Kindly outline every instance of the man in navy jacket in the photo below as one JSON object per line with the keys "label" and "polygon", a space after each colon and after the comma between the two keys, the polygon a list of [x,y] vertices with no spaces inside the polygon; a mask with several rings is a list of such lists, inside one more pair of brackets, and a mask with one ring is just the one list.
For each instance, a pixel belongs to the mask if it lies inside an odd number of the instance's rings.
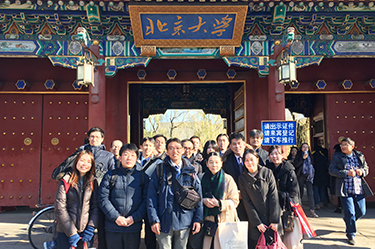
{"label": "man in navy jacket", "polygon": [[147,211],[152,230],[156,235],[160,249],[185,249],[189,238],[190,229],[192,229],[192,234],[197,234],[200,230],[200,223],[203,219],[203,209],[201,200],[194,209],[189,210],[181,207],[174,196],[175,192],[172,186],[170,177],[175,177],[182,186],[192,186],[202,197],[200,182],[193,167],[186,158],[182,158],[183,148],[180,140],[176,138],[172,138],[167,141],[167,156],[162,163],[158,165],[151,178],[149,186],[147,198],[148,204]]}
{"label": "man in navy jacket", "polygon": [[142,220],[146,215],[146,202],[149,179],[145,172],[137,169],[137,164],[138,150],[135,144],[126,144],[121,147],[119,159],[122,167],[107,172],[103,178],[99,190],[99,205],[105,215],[105,227],[107,248],[111,248],[138,249],[140,244],[140,235],[142,227]]}

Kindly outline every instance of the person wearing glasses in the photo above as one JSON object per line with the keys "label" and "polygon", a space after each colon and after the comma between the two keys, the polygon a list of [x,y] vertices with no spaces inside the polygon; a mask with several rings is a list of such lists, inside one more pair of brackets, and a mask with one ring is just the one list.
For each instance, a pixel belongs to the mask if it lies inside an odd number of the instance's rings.
{"label": "person wearing glasses", "polygon": [[340,143],[341,152],[335,152],[329,167],[329,173],[336,178],[336,194],[340,196],[344,213],[344,220],[346,227],[346,234],[349,244],[353,245],[355,244],[356,222],[357,220],[365,215],[366,211],[366,206],[365,197],[374,195],[364,179],[369,173],[369,168],[364,156],[361,152],[354,150],[355,142],[349,138],[344,138]]}
{"label": "person wearing glasses", "polygon": [[172,184],[176,185],[176,180],[183,186],[193,187],[202,199],[202,194],[200,181],[196,173],[194,168],[190,163],[188,159],[182,157],[183,149],[181,141],[177,138],[171,138],[166,142],[167,152],[167,156],[162,163],[158,164],[151,178],[149,185],[147,199],[147,211],[152,231],[156,234],[158,244],[160,249],[186,249],[190,232],[191,229],[193,235],[199,233],[201,227],[201,223],[203,219],[203,211],[202,200],[192,209],[185,209],[177,202],[176,191]]}

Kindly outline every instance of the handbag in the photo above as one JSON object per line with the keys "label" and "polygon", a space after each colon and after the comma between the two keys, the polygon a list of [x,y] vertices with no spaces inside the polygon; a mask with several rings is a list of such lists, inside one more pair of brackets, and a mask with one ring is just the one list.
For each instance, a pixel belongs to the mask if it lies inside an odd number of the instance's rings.
{"label": "handbag", "polygon": [[282,215],[281,217],[282,219],[283,228],[285,232],[292,232],[294,228],[294,217],[293,212],[289,211],[290,210],[285,210]]}
{"label": "handbag", "polygon": [[274,233],[274,243],[270,245],[267,245],[266,240],[264,234],[265,233],[261,233],[261,234],[259,238],[256,246],[255,249],[287,249],[287,248],[282,241],[280,237],[280,236],[276,230]]}
{"label": "handbag", "polygon": [[288,249],[303,249],[302,239],[303,241],[302,229],[298,219],[298,217],[294,217],[294,227],[293,231],[289,232],[285,232],[283,236],[282,235],[282,240],[285,245]]}
{"label": "handbag", "polygon": [[218,227],[218,223],[206,220],[205,219],[204,224],[205,236],[214,237],[214,236],[216,233]]}
{"label": "handbag", "polygon": [[186,209],[190,210],[195,208],[197,204],[201,201],[201,197],[197,191],[191,186],[182,186],[177,179],[173,179],[172,181],[172,185],[175,193],[174,194],[176,200],[180,206]]}
{"label": "handbag", "polygon": [[[235,212],[235,222],[223,222],[218,224],[218,232],[219,242],[222,249],[243,249],[248,247],[248,222],[242,221],[239,220],[238,215],[235,208],[233,203],[231,203],[232,210]],[[228,219],[228,211],[227,212],[227,221]]]}

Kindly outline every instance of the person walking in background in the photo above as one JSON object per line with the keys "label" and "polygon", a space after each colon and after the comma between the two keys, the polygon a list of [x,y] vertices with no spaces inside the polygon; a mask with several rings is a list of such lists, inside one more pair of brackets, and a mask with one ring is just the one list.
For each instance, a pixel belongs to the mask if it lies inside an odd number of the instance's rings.
{"label": "person walking in background", "polygon": [[138,149],[135,144],[124,144],[120,151],[120,157],[121,167],[108,171],[104,177],[99,190],[99,205],[105,215],[105,224],[106,242],[108,248],[125,249],[138,249],[140,245],[140,238],[142,226],[142,219],[146,216],[147,194],[149,179],[145,173],[137,169]]}
{"label": "person walking in background", "polygon": [[182,158],[183,148],[180,140],[176,138],[171,138],[166,142],[167,152],[167,156],[162,163],[158,164],[151,178],[147,195],[148,203],[147,211],[152,230],[156,235],[160,249],[186,249],[190,231],[191,229],[193,235],[199,233],[203,219],[203,211],[202,200],[193,209],[185,209],[178,203],[176,195],[177,191],[171,184],[177,185],[174,181],[178,181],[183,186],[193,187],[198,194],[202,196],[200,181],[196,174],[194,169],[186,158]]}
{"label": "person walking in background", "polygon": [[355,243],[355,235],[357,231],[356,226],[356,221],[366,214],[366,206],[365,197],[374,195],[364,179],[369,173],[369,168],[362,152],[354,150],[355,142],[349,138],[344,138],[340,143],[341,152],[336,152],[334,154],[329,167],[329,173],[336,178],[336,193],[341,196],[342,205],[344,210],[344,220],[346,227],[346,234],[349,244],[354,245]]}
{"label": "person walking in background", "polygon": [[[204,173],[202,180],[202,187],[204,210],[204,220],[207,221],[216,223],[229,222],[234,222],[235,216],[233,210],[239,205],[239,198],[237,186],[232,177],[224,172],[222,169],[222,160],[220,154],[217,152],[211,152],[208,156],[207,165],[208,171]],[[217,230],[213,237],[206,236],[204,237],[203,248],[208,249],[212,248],[215,249],[220,248],[218,234],[218,230]]]}
{"label": "person walking in background", "polygon": [[[245,170],[239,177],[239,186],[241,194],[249,220],[248,227],[248,249],[254,249],[261,234],[265,232],[265,236],[268,243],[273,240],[273,236],[274,232],[279,230],[279,234],[282,235],[281,220],[277,188],[275,179],[271,170],[259,164],[259,155],[252,149],[244,151],[243,158]],[[270,230],[266,228],[270,226]]]}
{"label": "person walking in background", "polygon": [[325,148],[320,146],[316,146],[315,150],[313,151],[312,156],[314,164],[315,175],[320,177],[314,177],[313,184],[314,199],[315,205],[315,209],[318,210],[324,206],[328,206],[328,201],[326,201],[327,196],[326,195],[330,180],[328,169],[329,165],[328,156]]}
{"label": "person walking in background", "polygon": [[[55,213],[57,222],[56,227],[57,236],[56,240],[58,249],[67,249],[78,246],[82,247],[85,242],[89,248],[92,244],[92,239],[94,235],[94,231],[98,224],[99,214],[99,209],[97,201],[97,190],[98,186],[94,176],[95,176],[95,163],[93,155],[90,151],[82,150],[75,159],[71,173],[67,173],[59,183],[57,189],[55,200]],[[44,248],[49,248],[46,244]]]}
{"label": "person walking in background", "polygon": [[304,186],[306,186],[309,205],[310,212],[309,213],[310,217],[315,218],[319,217],[315,212],[314,198],[313,191],[313,184],[315,172],[313,165],[312,159],[309,146],[307,143],[303,143],[299,152],[298,153],[294,162],[294,164],[300,188],[301,202],[303,197],[304,191]]}
{"label": "person walking in background", "polygon": [[298,152],[298,148],[296,146],[292,146],[290,149],[290,152],[287,158],[293,165],[296,156]]}
{"label": "person walking in background", "polygon": [[220,155],[223,156],[223,155],[228,148],[229,146],[229,136],[226,134],[222,133],[218,135],[216,139],[217,144],[219,148]]}
{"label": "person walking in background", "polygon": [[264,150],[261,148],[264,135],[262,131],[257,129],[254,129],[250,131],[249,138],[249,142],[250,144],[257,153],[259,157],[259,164],[263,166],[265,166],[268,160],[268,152],[265,150]]}

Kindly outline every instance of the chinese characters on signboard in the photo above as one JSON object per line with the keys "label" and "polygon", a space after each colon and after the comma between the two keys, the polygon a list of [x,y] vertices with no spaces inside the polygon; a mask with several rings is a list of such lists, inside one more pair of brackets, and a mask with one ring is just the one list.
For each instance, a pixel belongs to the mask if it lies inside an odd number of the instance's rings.
{"label": "chinese characters on signboard", "polygon": [[233,38],[236,17],[237,13],[232,13],[226,14],[218,13],[186,14],[171,14],[161,13],[157,14],[145,13],[140,14],[143,40],[172,39],[179,40],[184,39],[188,39],[192,40],[197,39],[218,39],[223,40],[227,39],[229,40]]}
{"label": "chinese characters on signboard", "polygon": [[264,134],[263,143],[263,145],[296,145],[296,121],[262,121],[262,130]]}

